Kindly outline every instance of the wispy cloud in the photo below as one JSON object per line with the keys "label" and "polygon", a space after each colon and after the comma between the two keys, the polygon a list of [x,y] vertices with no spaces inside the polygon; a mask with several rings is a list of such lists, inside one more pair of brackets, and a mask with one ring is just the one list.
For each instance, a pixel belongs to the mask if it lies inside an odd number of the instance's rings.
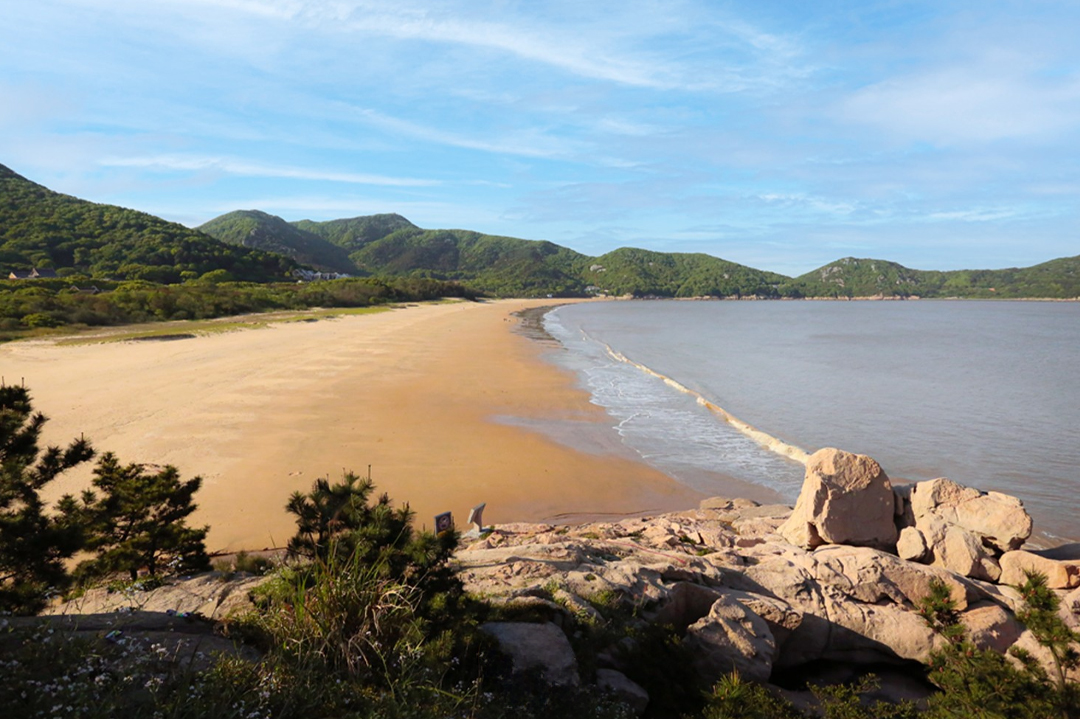
{"label": "wispy cloud", "polygon": [[227,158],[180,155],[160,155],[140,157],[107,157],[100,160],[98,164],[108,167],[132,167],[165,170],[200,171],[214,171],[227,174],[251,177],[280,178],[385,186],[408,187],[423,187],[441,184],[438,180],[394,177],[380,175],[269,165]]}
{"label": "wispy cloud", "polygon": [[482,139],[388,115],[373,109],[365,108],[349,108],[353,116],[368,124],[395,134],[438,144],[493,153],[542,158],[551,157],[570,157],[578,144],[566,138],[556,138],[537,130],[524,130],[512,135]]}

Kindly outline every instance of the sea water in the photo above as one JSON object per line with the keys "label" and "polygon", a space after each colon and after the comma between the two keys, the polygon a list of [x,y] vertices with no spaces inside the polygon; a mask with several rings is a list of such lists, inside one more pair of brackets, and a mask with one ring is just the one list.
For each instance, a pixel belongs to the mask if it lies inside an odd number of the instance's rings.
{"label": "sea water", "polygon": [[773,490],[790,503],[797,497],[804,471],[799,456],[830,446],[875,457],[891,477],[916,481],[946,476],[962,484],[1018,495],[1035,519],[1037,529],[1054,541],[1080,540],[1080,303],[926,300],[899,302],[735,301],[641,301],[580,304],[561,307],[545,315],[544,326],[564,347],[556,361],[579,373],[594,402],[608,411],[623,442],[649,463],[678,480],[705,493],[719,493],[715,472]]}

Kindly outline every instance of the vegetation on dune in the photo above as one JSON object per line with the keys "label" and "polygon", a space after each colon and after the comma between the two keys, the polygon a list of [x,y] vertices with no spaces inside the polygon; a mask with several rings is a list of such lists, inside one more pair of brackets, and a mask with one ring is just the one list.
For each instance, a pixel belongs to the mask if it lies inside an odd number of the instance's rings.
{"label": "vegetation on dune", "polygon": [[30,331],[71,325],[93,327],[170,320],[199,320],[255,312],[330,307],[344,308],[369,307],[387,303],[431,300],[446,297],[474,298],[475,294],[459,284],[421,278],[350,278],[323,282],[268,284],[198,281],[174,285],[161,285],[142,281],[95,284],[100,293],[74,292],[66,282],[58,280],[17,281],[0,279],[0,341],[24,336]]}
{"label": "vegetation on dune", "polygon": [[90,202],[54,192],[30,181],[0,164],[0,267],[5,277],[9,271],[48,267],[64,273],[79,273],[99,278],[132,279],[168,283],[197,278],[217,270],[228,272],[233,279],[248,281],[268,281],[285,279],[296,266],[295,262],[281,255],[228,245],[201,233],[142,212]]}

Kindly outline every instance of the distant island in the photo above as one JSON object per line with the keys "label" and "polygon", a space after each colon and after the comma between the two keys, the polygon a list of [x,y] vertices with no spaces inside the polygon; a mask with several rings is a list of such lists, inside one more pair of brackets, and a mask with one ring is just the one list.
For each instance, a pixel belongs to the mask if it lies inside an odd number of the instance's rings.
{"label": "distant island", "polygon": [[1032,267],[991,270],[925,271],[878,259],[843,258],[795,278],[756,269],[701,253],[669,253],[624,247],[594,258],[550,242],[489,235],[469,230],[422,229],[398,214],[382,214],[321,222],[306,220],[291,222],[255,209],[230,212],[193,229],[133,210],[93,203],[51,191],[0,165],[0,277],[55,272],[57,276],[176,284],[208,277],[215,280],[265,283],[295,280],[304,267],[334,276],[411,278],[460,283],[470,292],[499,297],[555,297],[620,296],[670,298],[988,298],[1074,299],[1080,297],[1080,256],[1056,259]]}

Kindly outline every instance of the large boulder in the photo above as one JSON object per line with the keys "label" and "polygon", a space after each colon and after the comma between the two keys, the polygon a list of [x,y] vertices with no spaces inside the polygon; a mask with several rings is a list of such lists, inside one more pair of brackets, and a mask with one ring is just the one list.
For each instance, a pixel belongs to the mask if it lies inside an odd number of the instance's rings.
{"label": "large boulder", "polygon": [[575,654],[566,636],[560,628],[550,622],[541,624],[517,622],[488,622],[480,626],[481,630],[495,638],[503,652],[511,657],[514,673],[537,669],[548,683],[554,685],[578,685],[580,681]]}
{"label": "large boulder", "polygon": [[814,453],[807,462],[804,483],[791,517],[777,530],[785,539],[795,545],[809,549],[825,544],[841,544],[892,549],[897,542],[897,531],[894,520],[895,499],[889,479],[878,463],[869,457],[827,447]]}
{"label": "large boulder", "polygon": [[955,526],[975,536],[980,544],[993,548],[998,553],[1017,549],[1030,537],[1032,530],[1032,521],[1019,499],[997,492],[984,493],[976,489],[960,485],[946,478],[940,478],[916,484],[910,492],[910,507],[915,526],[921,529],[935,519],[949,526]]}
{"label": "large boulder", "polygon": [[983,601],[971,607],[961,615],[961,621],[967,630],[970,641],[981,649],[987,649],[1003,654],[1016,642],[1024,631],[1024,627],[1012,613],[993,601]]}
{"label": "large boulder", "polygon": [[1027,581],[1026,572],[1039,572],[1047,577],[1047,586],[1053,589],[1066,589],[1080,586],[1080,561],[1075,560],[1071,561],[1049,558],[1040,553],[1018,550],[1007,552],[1000,557],[1001,574],[1000,579],[1001,584],[1020,585]]}
{"label": "large boulder", "polygon": [[900,558],[909,561],[917,562],[923,559],[928,554],[928,548],[924,537],[920,531],[913,526],[907,526],[900,531],[897,543],[897,553]]}
{"label": "large boulder", "polygon": [[702,678],[711,684],[735,669],[743,678],[758,682],[767,682],[770,676],[776,653],[776,643],[767,623],[733,597],[723,596],[714,603],[707,615],[688,627],[686,635],[687,644],[691,651],[695,667]]}

